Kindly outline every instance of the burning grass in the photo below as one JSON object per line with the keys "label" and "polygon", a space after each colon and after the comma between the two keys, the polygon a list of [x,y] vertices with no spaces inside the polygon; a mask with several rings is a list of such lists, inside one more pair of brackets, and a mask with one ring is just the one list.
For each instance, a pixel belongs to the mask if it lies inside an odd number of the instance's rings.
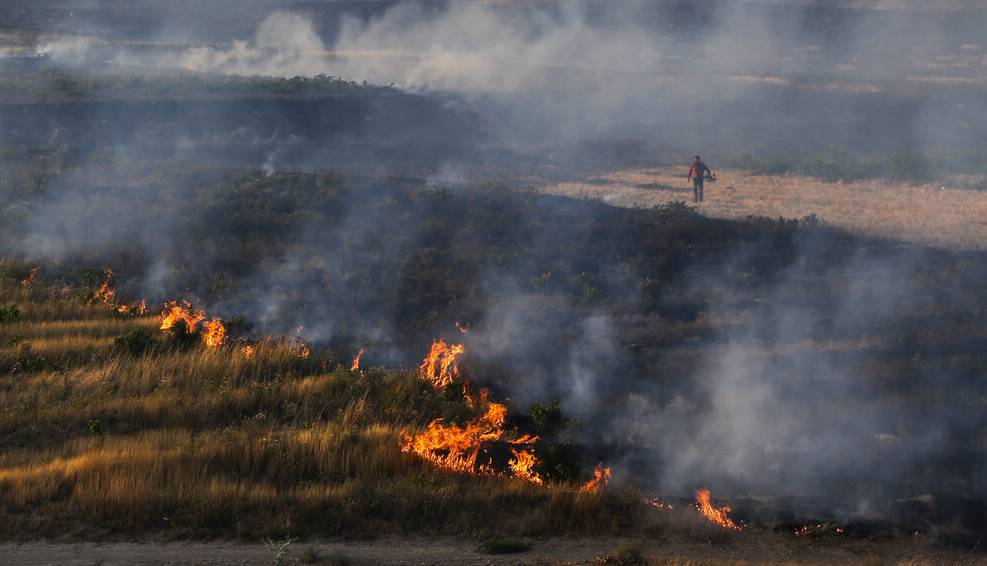
{"label": "burning grass", "polygon": [[[398,531],[482,532],[491,524],[502,524],[506,535],[572,532],[596,532],[625,527],[630,501],[586,495],[567,484],[544,485],[532,471],[536,459],[529,447],[537,438],[517,434],[506,427],[507,407],[478,394],[472,407],[466,397],[451,399],[418,374],[369,369],[353,372],[349,361],[326,359],[319,351],[302,358],[297,340],[261,340],[233,347],[211,347],[205,340],[190,348],[158,348],[137,356],[116,353],[112,334],[160,328],[168,316],[208,329],[209,321],[192,308],[176,302],[160,321],[152,317],[119,319],[97,304],[84,311],[64,305],[65,321],[47,319],[62,308],[19,290],[26,320],[0,328],[5,338],[15,331],[62,367],[22,373],[0,384],[0,406],[19,409],[0,413],[0,504],[0,530],[11,535],[111,532],[160,532],[178,537],[200,535],[268,536],[376,533],[382,528]],[[502,472],[463,475],[449,471],[482,471],[487,447],[499,443],[506,447]],[[438,362],[438,371],[453,371],[455,364]],[[461,426],[446,419],[472,414]],[[2,348],[0,363],[4,363],[14,350]],[[407,454],[409,445],[422,447],[413,458]]]}

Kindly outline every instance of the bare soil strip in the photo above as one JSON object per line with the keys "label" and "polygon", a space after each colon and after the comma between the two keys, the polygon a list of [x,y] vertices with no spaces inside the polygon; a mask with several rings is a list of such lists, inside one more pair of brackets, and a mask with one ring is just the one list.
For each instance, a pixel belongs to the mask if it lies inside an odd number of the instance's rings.
{"label": "bare soil strip", "polygon": [[[598,564],[615,555],[619,546],[628,542],[611,539],[554,539],[534,541],[532,550],[520,554],[492,555],[480,553],[477,542],[454,539],[384,538],[373,541],[294,543],[277,562],[267,546],[259,543],[215,542],[85,543],[66,544],[50,543],[0,544],[0,556],[5,566],[52,564],[72,566],[98,564],[103,566],[126,565],[256,565],[313,563],[330,564],[491,564]],[[937,550],[926,540],[811,540],[770,533],[744,533],[726,541],[656,540],[633,542],[647,561],[682,566],[703,564],[709,566],[772,564],[848,565],[853,564],[907,564],[913,566],[940,564],[986,564],[987,557],[966,552]]]}
{"label": "bare soil strip", "polygon": [[[987,250],[987,191],[964,189],[941,184],[914,186],[876,180],[834,183],[799,176],[764,176],[737,170],[717,170],[718,182],[706,185],[705,201],[697,206],[700,212],[708,216],[735,219],[756,216],[800,218],[814,213],[823,222],[862,235],[956,249]],[[547,185],[539,189],[544,193],[603,201],[614,206],[631,207],[649,207],[676,201],[692,202],[691,184],[686,178],[687,166],[621,171],[595,179]],[[961,185],[964,181],[959,179],[950,184]]]}

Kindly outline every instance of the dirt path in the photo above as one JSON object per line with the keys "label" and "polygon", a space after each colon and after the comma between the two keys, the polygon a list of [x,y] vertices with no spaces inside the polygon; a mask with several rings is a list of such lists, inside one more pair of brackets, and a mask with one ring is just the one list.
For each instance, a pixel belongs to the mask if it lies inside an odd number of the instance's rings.
{"label": "dirt path", "polygon": [[[914,186],[895,184],[885,181],[863,181],[847,183],[828,183],[816,179],[793,176],[763,176],[737,170],[717,170],[718,182],[706,186],[706,201],[697,207],[705,215],[724,218],[745,218],[749,216],[800,218],[814,213],[823,222],[860,234],[943,247],[980,250],[987,249],[987,191],[967,190],[938,185]],[[541,188],[542,192],[572,197],[598,199],[615,206],[648,207],[668,202],[693,200],[691,186],[685,176],[688,166],[621,171],[597,179],[548,185]]]}
{"label": "dirt path", "polygon": [[[763,532],[741,534],[727,541],[711,542],[663,539],[626,543],[638,547],[645,558],[655,563],[683,566],[697,565],[720,566],[770,564],[855,565],[899,564],[913,566],[987,564],[987,556],[939,550],[924,540],[869,541],[865,540],[809,540]],[[601,564],[607,556],[614,556],[621,541],[610,539],[554,539],[534,541],[531,551],[509,555],[489,555],[478,552],[478,542],[453,539],[384,538],[365,542],[317,542],[292,544],[279,563],[283,565],[310,563],[315,564],[503,565],[512,564]],[[98,564],[103,566],[130,565],[275,565],[274,555],[264,545],[232,542],[110,543],[89,543],[69,544],[37,543],[0,544],[0,564],[7,566],[46,565],[87,566]]]}

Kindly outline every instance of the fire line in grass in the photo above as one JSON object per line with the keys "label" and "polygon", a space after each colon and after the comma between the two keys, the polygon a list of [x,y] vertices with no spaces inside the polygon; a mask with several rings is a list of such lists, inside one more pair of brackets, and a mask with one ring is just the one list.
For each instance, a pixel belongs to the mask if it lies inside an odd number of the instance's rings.
{"label": "fire line in grass", "polygon": [[[496,475],[504,473],[541,485],[545,480],[535,471],[539,461],[533,449],[539,437],[531,435],[522,435],[514,438],[506,428],[507,405],[491,401],[487,390],[482,389],[477,397],[471,393],[469,384],[461,375],[460,360],[466,350],[463,344],[447,344],[442,338],[433,342],[429,353],[419,367],[419,377],[437,389],[443,389],[461,380],[464,396],[469,406],[482,409],[483,413],[463,424],[448,423],[443,419],[434,419],[422,433],[404,435],[401,448],[444,469],[478,475]],[[506,446],[511,455],[503,469],[495,463],[495,446]]]}
{"label": "fire line in grass", "polygon": [[205,346],[209,348],[216,348],[223,345],[226,340],[226,331],[225,326],[220,318],[215,316],[208,320],[204,311],[194,309],[191,303],[187,301],[172,301],[167,303],[161,314],[162,321],[159,327],[160,331],[173,331],[182,325],[187,333],[192,334],[199,333]]}

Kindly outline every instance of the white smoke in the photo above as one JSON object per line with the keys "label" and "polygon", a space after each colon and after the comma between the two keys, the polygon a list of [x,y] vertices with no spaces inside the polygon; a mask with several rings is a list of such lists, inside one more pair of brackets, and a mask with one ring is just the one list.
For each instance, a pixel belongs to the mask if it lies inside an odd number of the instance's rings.
{"label": "white smoke", "polygon": [[291,77],[317,74],[325,69],[325,47],[310,20],[300,15],[280,11],[272,14],[260,24],[253,42],[236,41],[230,49],[222,50],[206,47],[189,49],[180,59],[179,66],[183,71],[214,72],[241,75],[257,75]]}

